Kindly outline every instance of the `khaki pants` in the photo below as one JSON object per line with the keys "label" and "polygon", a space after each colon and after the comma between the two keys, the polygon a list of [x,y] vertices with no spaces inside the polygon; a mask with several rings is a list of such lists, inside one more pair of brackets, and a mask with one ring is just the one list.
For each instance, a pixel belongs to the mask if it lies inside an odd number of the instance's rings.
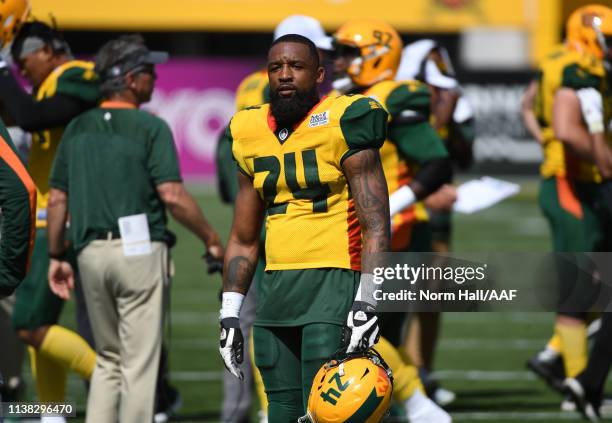
{"label": "khaki pants", "polygon": [[153,420],[155,390],[162,336],[163,297],[164,287],[167,280],[167,247],[161,242],[152,242],[152,253],[148,255],[124,257],[121,240],[98,240],[90,243],[78,256],[78,265],[81,273],[82,285],[98,355],[88,398],[86,423],[110,422],[133,423],[149,422]]}

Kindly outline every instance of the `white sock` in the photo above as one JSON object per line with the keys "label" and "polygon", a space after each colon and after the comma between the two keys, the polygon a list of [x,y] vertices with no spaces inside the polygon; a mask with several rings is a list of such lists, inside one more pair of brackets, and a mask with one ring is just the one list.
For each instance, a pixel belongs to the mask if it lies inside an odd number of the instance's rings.
{"label": "white sock", "polygon": [[560,356],[559,352],[547,346],[546,348],[538,353],[538,360],[548,362],[548,361],[552,361],[556,359]]}
{"label": "white sock", "polygon": [[441,408],[419,390],[416,390],[414,394],[409,397],[404,403],[404,408],[406,412],[409,422],[414,423],[450,423],[452,420],[449,414]]}

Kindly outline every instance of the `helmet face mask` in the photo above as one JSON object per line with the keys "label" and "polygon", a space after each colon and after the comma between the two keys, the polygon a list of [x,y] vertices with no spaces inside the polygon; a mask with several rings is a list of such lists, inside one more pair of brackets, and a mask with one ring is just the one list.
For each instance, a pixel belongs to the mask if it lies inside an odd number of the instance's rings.
{"label": "helmet face mask", "polygon": [[344,60],[346,69],[342,69],[347,75],[336,75],[336,79],[350,78],[353,86],[367,88],[381,81],[393,79],[398,68],[402,49],[402,42],[397,32],[390,26],[383,22],[372,20],[358,20],[348,22],[341,26],[334,35],[334,42],[336,50],[335,58]]}
{"label": "helmet face mask", "polygon": [[381,421],[385,416],[389,407],[393,388],[393,380],[390,370],[379,355],[373,350],[365,352],[339,355],[324,364],[314,378],[308,401],[307,415],[303,417],[300,421],[318,423],[338,423],[350,420],[361,421],[365,423],[376,423]]}

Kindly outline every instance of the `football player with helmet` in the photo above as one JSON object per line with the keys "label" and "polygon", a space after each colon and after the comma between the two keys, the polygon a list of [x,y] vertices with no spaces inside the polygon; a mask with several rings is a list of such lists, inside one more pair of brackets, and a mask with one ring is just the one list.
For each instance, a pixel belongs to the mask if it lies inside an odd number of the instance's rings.
{"label": "football player with helmet", "polygon": [[[606,188],[612,186],[609,181],[612,176],[607,158],[610,150],[605,139],[611,137],[606,125],[611,115],[609,84],[609,41],[612,34],[612,9],[599,5],[588,5],[573,11],[567,22],[565,43],[557,47],[542,61],[537,79],[530,84],[523,97],[522,112],[526,127],[542,145],[545,159],[541,167],[540,205],[550,225],[553,237],[553,250],[557,252],[609,251],[610,216],[606,216],[607,204],[612,204],[612,197],[606,198]],[[555,335],[544,350],[528,361],[528,367],[549,382],[554,389],[561,390],[562,376],[574,377],[584,369],[587,361],[587,313],[558,313],[555,325]],[[564,272],[560,282],[561,297],[566,295],[576,282],[587,287],[592,285],[589,280],[577,279],[577,274]],[[563,407],[570,405],[564,401]]]}
{"label": "football player with helmet", "polygon": [[[555,130],[562,139],[571,139],[571,130],[581,129],[571,141],[578,143],[588,138],[584,133],[586,129],[591,139],[591,153],[601,178],[598,193],[597,206],[603,226],[604,244],[602,251],[610,251],[612,243],[612,87],[612,8],[592,4],[581,11],[580,19],[568,29],[568,41],[580,49],[597,58],[603,66],[604,74],[582,86],[575,92],[558,92],[559,101],[565,96],[567,103],[564,108],[559,107],[554,110],[560,110],[559,122],[555,122]],[[612,363],[612,317],[610,313],[603,313],[600,331],[595,336],[595,341],[585,369],[576,376],[567,378],[564,383],[565,392],[571,395],[585,419],[595,422],[600,420],[600,406],[602,402],[604,386]],[[560,120],[570,119],[569,124]]]}
{"label": "football player with helmet", "polygon": [[[355,20],[343,24],[334,35],[335,49],[334,79],[333,87],[341,93],[363,94],[378,101],[389,112],[388,137],[380,151],[390,196],[390,206],[392,218],[392,251],[427,251],[431,249],[412,241],[419,239],[428,239],[428,234],[421,235],[416,232],[424,228],[414,224],[425,211],[423,205],[418,202],[438,190],[451,177],[451,165],[445,145],[429,122],[431,105],[430,92],[424,84],[418,81],[394,81],[400,60],[403,43],[396,31],[386,23],[373,20]],[[450,420],[450,416],[424,396],[416,389],[401,400],[411,421],[445,422]],[[400,347],[402,335],[401,330],[405,314],[385,313],[380,316],[382,336],[389,340],[395,347]],[[429,413],[415,412],[425,408]],[[450,196],[448,208],[455,198]]]}

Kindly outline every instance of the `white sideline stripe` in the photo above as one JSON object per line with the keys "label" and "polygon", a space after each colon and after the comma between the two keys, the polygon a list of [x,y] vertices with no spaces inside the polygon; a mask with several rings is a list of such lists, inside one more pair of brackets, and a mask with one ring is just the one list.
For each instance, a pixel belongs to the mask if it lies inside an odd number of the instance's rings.
{"label": "white sideline stripe", "polygon": [[551,326],[551,333],[554,322],[554,313],[528,312],[517,312],[507,313],[485,312],[471,312],[455,313],[449,312],[442,314],[444,324],[463,323],[525,323],[530,325],[537,324],[545,324]]}
{"label": "white sideline stripe", "polygon": [[457,370],[441,370],[433,373],[431,377],[441,380],[451,380],[486,381],[527,381],[536,380],[536,377],[531,373],[527,371],[492,371],[470,370],[465,371]]}
{"label": "white sideline stripe", "polygon": [[200,349],[209,350],[216,350],[219,346],[219,341],[215,339],[172,339],[170,345],[170,349],[189,350],[202,350]]}
{"label": "white sideline stripe", "polygon": [[[453,421],[478,421],[482,420],[489,421],[504,421],[508,420],[513,421],[523,421],[521,420],[534,421],[544,420],[551,421],[561,421],[559,420],[573,421],[581,419],[579,414],[575,412],[452,412],[451,414]],[[398,423],[408,421],[403,418],[393,418],[388,421]]]}
{"label": "white sideline stripe", "polygon": [[[522,381],[531,380],[535,380],[535,378],[531,373],[524,371],[482,371],[472,370],[468,371],[442,370],[433,373],[431,377],[442,380],[457,380],[480,381],[501,381],[518,380]],[[222,379],[222,372],[214,371],[175,371],[171,373],[171,378],[178,381],[215,381]]]}
{"label": "white sideline stripe", "polygon": [[[505,350],[524,351],[536,351],[544,347],[546,340],[506,339],[442,339],[438,347],[440,351],[480,351],[484,350],[489,351]],[[171,342],[171,349],[188,350],[212,350],[218,348],[218,341],[214,339],[197,339],[173,339]]]}
{"label": "white sideline stripe", "polygon": [[449,339],[441,339],[439,343],[440,350],[512,350],[525,351],[542,349],[546,344],[546,340],[542,339],[507,339],[485,338],[466,339],[462,338],[453,338]]}
{"label": "white sideline stripe", "polygon": [[222,380],[223,373],[218,371],[174,371],[170,373],[170,379],[177,381],[192,382],[209,381],[217,381]]}
{"label": "white sideline stripe", "polygon": [[580,415],[575,412],[459,412],[455,413],[451,413],[454,421],[468,421],[489,420],[500,421],[509,420],[516,421],[527,420],[531,421],[546,420],[552,421],[569,420],[580,420]]}
{"label": "white sideline stripe", "polygon": [[184,311],[172,311],[170,317],[172,325],[178,324],[188,326],[195,326],[199,325],[208,326],[213,325],[218,326],[218,312],[206,312]]}

